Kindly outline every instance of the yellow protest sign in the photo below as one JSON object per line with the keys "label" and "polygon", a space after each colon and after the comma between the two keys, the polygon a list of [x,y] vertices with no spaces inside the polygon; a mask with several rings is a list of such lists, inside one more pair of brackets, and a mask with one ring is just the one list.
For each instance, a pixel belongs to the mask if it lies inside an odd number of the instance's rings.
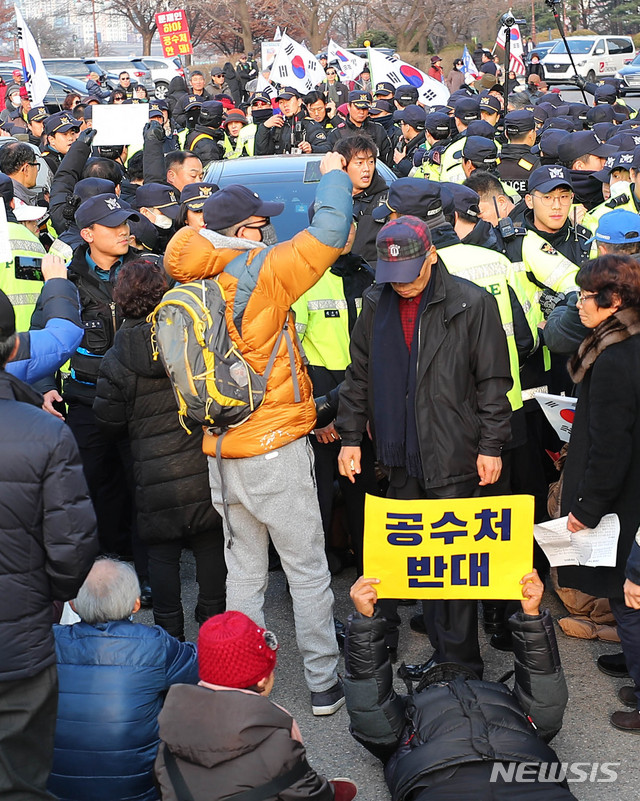
{"label": "yellow protest sign", "polygon": [[532,570],[534,498],[525,495],[439,500],[395,500],[367,495],[365,507],[364,556],[364,575],[381,579],[377,589],[379,598],[420,599],[521,599],[520,578]]}

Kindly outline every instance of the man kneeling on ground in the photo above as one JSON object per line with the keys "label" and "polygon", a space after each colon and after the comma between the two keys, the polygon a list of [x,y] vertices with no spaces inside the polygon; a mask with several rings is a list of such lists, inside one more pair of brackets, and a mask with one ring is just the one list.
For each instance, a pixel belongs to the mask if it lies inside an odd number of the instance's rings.
{"label": "man kneeling on ground", "polygon": [[439,663],[425,675],[412,695],[401,697],[393,691],[391,666],[384,640],[386,622],[376,608],[378,579],[360,577],[350,592],[356,611],[348,622],[345,655],[347,678],[343,680],[353,736],[385,764],[385,777],[394,801],[484,801],[513,798],[514,789],[521,800],[567,801],[574,798],[563,780],[563,770],[554,751],[547,744],[560,730],[568,696],[550,613],[539,609],[544,587],[535,570],[522,578],[522,611],[510,617],[515,659],[515,684],[513,692],[502,682],[480,681],[469,668],[453,663]]}

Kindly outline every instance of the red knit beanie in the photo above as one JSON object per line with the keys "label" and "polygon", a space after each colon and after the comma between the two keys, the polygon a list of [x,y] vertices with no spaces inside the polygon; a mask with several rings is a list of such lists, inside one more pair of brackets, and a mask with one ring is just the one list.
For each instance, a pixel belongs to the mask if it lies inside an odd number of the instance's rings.
{"label": "red knit beanie", "polygon": [[199,632],[198,643],[199,677],[207,683],[236,688],[246,688],[255,685],[262,679],[270,675],[276,666],[278,645],[274,634],[260,627],[244,614],[238,611],[228,611],[211,618],[204,623]]}

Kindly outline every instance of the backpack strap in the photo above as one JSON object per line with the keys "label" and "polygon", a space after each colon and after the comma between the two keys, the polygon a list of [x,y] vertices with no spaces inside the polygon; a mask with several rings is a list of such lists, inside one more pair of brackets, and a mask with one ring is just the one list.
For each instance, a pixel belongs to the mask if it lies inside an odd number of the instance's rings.
{"label": "backpack strap", "polygon": [[174,755],[165,742],[163,745],[163,754],[168,776],[177,797],[178,801],[195,801],[178,766]]}
{"label": "backpack strap", "polygon": [[303,759],[290,770],[267,783],[256,788],[228,797],[228,801],[266,801],[278,797],[280,793],[290,787],[296,782],[304,777],[311,769],[306,760],[307,759]]}
{"label": "backpack strap", "polygon": [[200,141],[207,138],[213,140],[213,137],[210,135],[205,133],[201,133],[197,136],[196,136],[189,146],[189,151],[193,151],[195,145]]}

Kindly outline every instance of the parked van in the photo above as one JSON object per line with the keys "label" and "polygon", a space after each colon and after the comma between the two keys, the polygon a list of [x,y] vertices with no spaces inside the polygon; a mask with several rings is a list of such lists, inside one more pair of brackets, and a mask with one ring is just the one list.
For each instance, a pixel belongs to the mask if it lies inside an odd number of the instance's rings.
{"label": "parked van", "polygon": [[[593,35],[568,37],[567,42],[575,64],[577,74],[589,81],[594,81],[600,77],[612,76],[635,57],[635,47],[631,38],[627,36],[605,36]],[[574,72],[564,42],[560,39],[552,49],[542,59],[546,81],[550,84],[565,83],[570,82]]]}

